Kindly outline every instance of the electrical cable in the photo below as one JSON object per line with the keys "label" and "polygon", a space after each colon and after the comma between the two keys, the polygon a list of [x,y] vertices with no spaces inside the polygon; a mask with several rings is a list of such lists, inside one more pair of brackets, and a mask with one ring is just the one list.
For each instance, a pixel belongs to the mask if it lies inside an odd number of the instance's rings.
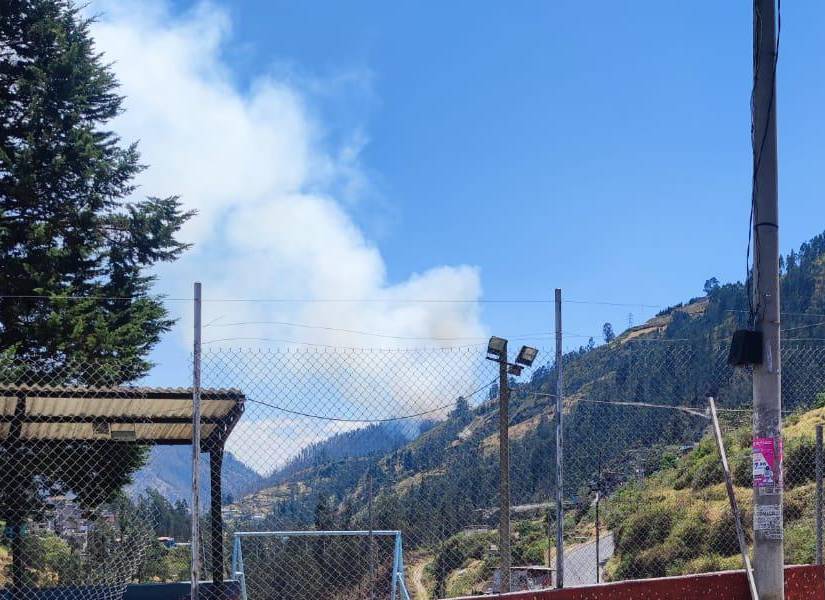
{"label": "electrical cable", "polygon": [[[383,338],[387,339],[421,341],[485,341],[488,337],[450,337],[402,336],[383,333],[318,325],[314,325],[282,321],[251,321],[214,324],[214,321],[204,327],[232,327],[252,325],[274,325],[299,328],[311,329]],[[553,336],[551,332],[540,332],[538,333],[527,333],[509,337],[508,339],[532,339]]]}
{"label": "electrical cable", "polygon": [[825,321],[819,322],[802,326],[795,327],[781,330],[781,333],[786,333],[820,326],[825,325]]}
{"label": "electrical cable", "polygon": [[[760,68],[759,49],[761,45],[762,17],[757,8],[754,26],[756,37],[755,47],[753,58],[753,80],[750,105],[751,119],[751,142],[753,153],[752,186],[750,213],[748,224],[748,241],[746,255],[746,289],[748,305],[748,326],[753,327],[761,307],[760,299],[754,305],[753,290],[754,275],[758,278],[758,266],[760,262],[760,247],[758,227],[767,223],[755,222],[758,218],[756,201],[758,192],[758,176],[761,165],[762,156],[770,127],[774,106],[776,86],[776,77],[779,54],[781,31],[781,0],[777,0],[777,33],[774,51],[774,58],[771,79],[771,91],[764,129],[757,150],[755,118],[756,114],[756,90]],[[753,243],[754,269],[750,267],[751,246]]]}
{"label": "electrical cable", "polygon": [[[553,304],[555,300],[536,298],[515,298],[487,299],[413,298],[386,299],[376,298],[203,298],[201,302],[228,303],[295,303],[299,304],[328,303],[353,303],[422,304],[434,303],[439,304]],[[65,300],[130,300],[152,298],[152,296],[115,296],[93,295],[44,295],[30,294],[24,295],[2,294],[0,299]],[[562,300],[567,304],[598,305],[602,306],[656,308],[663,308],[663,305],[623,302],[578,300]],[[193,301],[193,297],[173,297],[160,295],[159,299],[166,301]]]}
{"label": "electrical cable", "polygon": [[[411,419],[442,411],[455,405],[455,401],[432,409],[413,414],[395,417],[366,419],[357,419],[341,417],[328,416],[305,412],[289,409],[262,401],[247,398],[247,401],[272,408],[281,412],[298,416],[328,421],[355,423],[381,423],[399,421]],[[468,395],[460,396],[466,399],[471,398],[483,390],[488,388],[498,380],[498,376],[496,378],[476,389]]]}

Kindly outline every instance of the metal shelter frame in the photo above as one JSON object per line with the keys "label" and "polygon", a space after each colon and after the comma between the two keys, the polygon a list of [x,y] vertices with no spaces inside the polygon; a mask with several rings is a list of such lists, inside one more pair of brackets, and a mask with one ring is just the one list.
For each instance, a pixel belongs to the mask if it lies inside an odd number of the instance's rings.
{"label": "metal shelter frame", "polygon": [[[192,388],[179,388],[10,385],[2,385],[0,389],[0,446],[12,454],[23,452],[57,441],[76,441],[100,446],[101,453],[113,444],[154,445],[192,445]],[[201,389],[200,394],[204,404],[212,403],[212,409],[200,418],[204,426],[199,448],[210,455],[210,506],[212,582],[222,584],[224,559],[221,474],[225,442],[244,412],[245,395],[237,389]],[[25,567],[21,553],[21,536],[12,537],[12,591],[22,585]],[[86,403],[83,414],[74,414],[80,400]],[[10,523],[20,531],[25,523]]]}

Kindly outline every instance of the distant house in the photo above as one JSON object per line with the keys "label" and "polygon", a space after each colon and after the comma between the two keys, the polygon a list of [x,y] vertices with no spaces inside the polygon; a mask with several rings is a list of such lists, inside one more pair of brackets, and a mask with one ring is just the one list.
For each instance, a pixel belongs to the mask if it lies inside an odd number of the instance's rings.
{"label": "distant house", "polygon": [[[532,591],[544,589],[552,587],[553,583],[553,569],[545,566],[519,566],[510,568],[511,591]],[[499,568],[494,571],[493,580],[492,593],[501,593],[501,572]]]}

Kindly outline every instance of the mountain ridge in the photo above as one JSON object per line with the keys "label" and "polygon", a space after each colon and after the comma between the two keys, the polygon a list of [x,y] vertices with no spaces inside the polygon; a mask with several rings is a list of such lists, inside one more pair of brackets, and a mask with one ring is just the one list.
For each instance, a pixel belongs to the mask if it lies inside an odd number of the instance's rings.
{"label": "mountain ridge", "polygon": [[[667,308],[646,322],[627,329],[607,344],[590,345],[565,353],[565,496],[573,499],[587,493],[586,487],[600,463],[615,474],[616,481],[632,477],[637,470],[655,469],[659,446],[692,444],[701,438],[705,424],[685,412],[645,409],[629,412],[616,403],[679,405],[704,410],[706,392],[721,389],[720,406],[739,407],[751,401],[747,376],[726,366],[724,359],[731,334],[746,323],[748,310],[743,283],[720,284],[713,277],[705,283],[705,294]],[[324,457],[322,441],[307,455],[263,481],[251,493],[236,497],[230,508],[237,527],[254,515],[266,526],[281,529],[312,527],[316,522],[318,505],[329,506],[337,528],[359,528],[367,524],[365,474],[372,474],[375,491],[375,526],[404,530],[412,540],[428,540],[434,527],[447,536],[473,524],[480,510],[495,506],[498,484],[497,453],[497,404],[493,398],[473,407],[458,402],[446,419],[430,424],[410,440],[396,438],[388,447],[356,450],[357,442],[347,451]],[[513,386],[510,417],[513,504],[529,504],[553,497],[555,470],[554,402],[547,400],[555,391],[555,366],[550,363],[536,368],[530,381]],[[825,325],[812,325],[808,316],[825,312],[825,234],[820,234],[782,258],[782,290],[786,329],[798,328],[793,339],[825,339]],[[790,409],[813,401],[792,386],[794,378],[810,375],[789,363],[786,368]]]}

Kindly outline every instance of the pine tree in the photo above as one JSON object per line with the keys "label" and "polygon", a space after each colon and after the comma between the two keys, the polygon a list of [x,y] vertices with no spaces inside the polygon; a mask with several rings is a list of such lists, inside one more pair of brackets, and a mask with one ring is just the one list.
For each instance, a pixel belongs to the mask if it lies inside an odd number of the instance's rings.
{"label": "pine tree", "polygon": [[[8,383],[76,383],[112,385],[133,381],[149,371],[148,353],[173,323],[158,296],[152,296],[150,267],[178,258],[187,247],[174,237],[192,213],[183,211],[177,197],[133,199],[135,176],[143,170],[136,145],[122,142],[106,125],[124,109],[115,76],[93,44],[89,21],[70,0],[4,0],[0,12],[0,295],[0,365],[7,365],[1,379]],[[48,495],[71,493],[86,510],[111,501],[145,459],[145,448],[111,442],[109,449],[69,440],[37,445],[33,452],[24,441],[6,440],[0,460],[0,473],[14,474],[14,484],[0,487],[0,518],[20,534],[25,520],[43,511]],[[14,574],[24,573],[19,551],[14,556]]]}
{"label": "pine tree", "polygon": [[154,278],[147,270],[158,263],[176,259],[187,247],[174,236],[192,213],[183,211],[177,196],[132,200],[134,178],[142,169],[136,144],[125,144],[106,125],[123,110],[115,75],[94,47],[89,21],[70,0],[6,0],[0,16],[0,265],[0,289],[5,297],[0,303],[0,352],[26,364],[29,376],[56,383],[65,378],[93,383],[120,383],[142,377],[151,366],[146,355],[173,323],[158,297],[150,295]]}
{"label": "pine tree", "polygon": [[603,336],[605,343],[609,343],[615,338],[615,334],[611,323],[607,322],[603,326]]}

